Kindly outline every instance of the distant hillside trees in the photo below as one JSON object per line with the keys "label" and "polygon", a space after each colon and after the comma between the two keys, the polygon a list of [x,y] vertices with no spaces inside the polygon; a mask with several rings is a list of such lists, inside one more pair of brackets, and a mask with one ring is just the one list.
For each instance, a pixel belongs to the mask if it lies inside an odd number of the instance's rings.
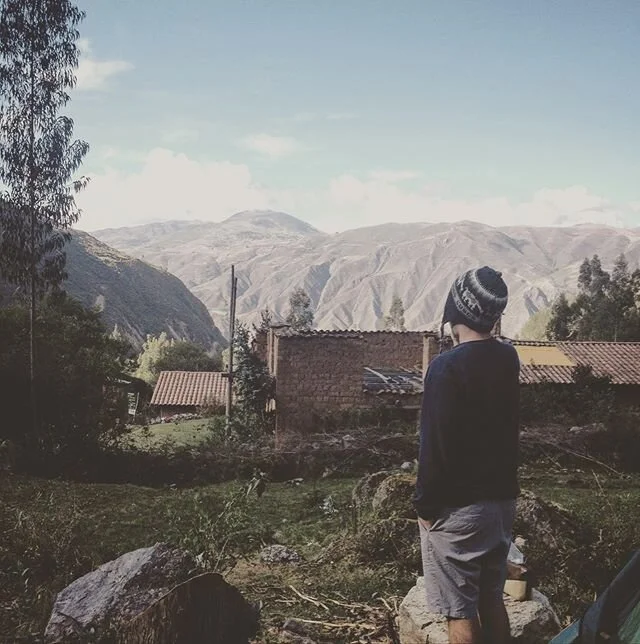
{"label": "distant hillside trees", "polygon": [[580,268],[578,280],[578,295],[571,304],[563,293],[552,306],[551,317],[546,328],[547,339],[562,340],[640,341],[640,268],[631,273],[624,253],[616,259],[611,273],[604,270],[597,254],[590,259],[585,259]]}
{"label": "distant hillside trees", "polygon": [[168,338],[167,333],[163,332],[158,336],[148,335],[138,359],[138,365],[134,375],[150,384],[155,384],[161,371],[220,371],[222,367],[222,359],[218,356],[212,357],[201,347],[189,341],[178,341]]}
{"label": "distant hillside trees", "polygon": [[530,317],[522,328],[517,338],[523,340],[542,341],[547,340],[547,327],[551,318],[552,310],[550,306],[539,310]]}
{"label": "distant hillside trees", "polygon": [[296,288],[292,293],[289,299],[289,311],[286,317],[286,322],[293,329],[297,331],[303,331],[313,329],[314,314],[311,308],[311,299],[303,288]]}
{"label": "distant hillside trees", "polygon": [[388,314],[384,318],[384,329],[394,331],[406,331],[405,322],[405,312],[403,300],[399,296],[394,295]]}

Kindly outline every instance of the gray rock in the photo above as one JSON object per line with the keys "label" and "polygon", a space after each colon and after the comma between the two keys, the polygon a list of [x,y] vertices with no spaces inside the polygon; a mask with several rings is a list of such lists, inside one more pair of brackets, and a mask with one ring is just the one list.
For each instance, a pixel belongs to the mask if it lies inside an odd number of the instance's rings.
{"label": "gray rock", "polygon": [[352,493],[352,504],[358,512],[371,510],[371,503],[374,495],[378,487],[382,481],[389,477],[390,472],[386,471],[381,471],[364,476],[355,486]]}
{"label": "gray rock", "polygon": [[187,580],[196,568],[195,560],[187,553],[164,544],[157,544],[151,547],[139,549],[125,554],[76,580],[58,594],[45,633],[45,643],[67,642],[90,633],[97,633],[126,622],[140,614],[176,586]]}
{"label": "gray rock", "polygon": [[316,644],[315,640],[309,636],[315,634],[309,626],[294,619],[287,619],[284,624],[280,636],[280,641],[292,644]]}
{"label": "gray rock", "polygon": [[415,462],[406,461],[401,464],[400,469],[404,472],[413,472],[415,466]]}
{"label": "gray rock", "polygon": [[380,484],[376,490],[372,500],[372,509],[379,516],[385,518],[397,517],[398,518],[411,518],[415,519],[416,513],[412,502],[415,490],[416,478],[414,474],[398,473],[385,478]]}
{"label": "gray rock", "polygon": [[263,548],[260,553],[260,558],[262,562],[270,564],[291,563],[299,563],[301,559],[300,555],[292,549],[280,544],[274,544]]}
{"label": "gray rock", "polygon": [[194,577],[174,588],[142,613],[118,629],[116,644],[188,644],[200,642],[211,644],[248,644],[250,639],[257,633],[260,611],[260,607],[247,602],[238,590],[229,584],[218,573],[205,573]]}
{"label": "gray rock", "polygon": [[[427,612],[426,604],[424,580],[421,576],[401,603],[399,615],[400,644],[448,644],[447,618]],[[558,633],[561,628],[558,618],[546,597],[533,589],[531,600],[519,602],[506,597],[505,602],[510,621],[513,642],[520,644],[538,644],[545,642]]]}

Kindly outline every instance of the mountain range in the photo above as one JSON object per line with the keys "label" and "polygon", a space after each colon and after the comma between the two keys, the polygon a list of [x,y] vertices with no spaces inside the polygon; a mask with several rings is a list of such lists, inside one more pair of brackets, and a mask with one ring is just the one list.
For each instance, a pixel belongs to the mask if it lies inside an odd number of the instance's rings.
{"label": "mountain range", "polygon": [[[66,248],[68,278],[62,285],[68,293],[88,307],[95,307],[100,311],[102,320],[110,333],[117,328],[121,335],[127,338],[138,351],[148,334],[158,334],[164,331],[170,338],[191,340],[209,350],[225,345],[226,341],[202,302],[174,275],[113,249],[85,232],[75,230]],[[0,285],[4,303],[12,300],[12,292],[9,287]]]}
{"label": "mountain range", "polygon": [[286,213],[269,211],[251,211],[239,213],[222,222],[175,221],[99,231],[92,234],[107,244],[176,275],[201,300],[219,323],[227,319],[230,267],[235,264],[238,281],[237,317],[247,321],[255,320],[261,309],[268,308],[279,317],[286,315],[289,295],[296,286],[304,288],[312,300],[317,328],[379,328],[395,294],[403,299],[407,329],[435,328],[441,316],[446,293],[456,275],[468,268],[488,264],[502,271],[510,289],[510,301],[503,323],[503,332],[515,336],[532,314],[550,305],[560,292],[575,293],[578,268],[583,259],[597,253],[608,268],[623,251],[633,268],[640,260],[640,229],[622,229],[591,225],[551,228],[518,226],[497,228],[475,222],[390,224],[361,228],[329,235]]}

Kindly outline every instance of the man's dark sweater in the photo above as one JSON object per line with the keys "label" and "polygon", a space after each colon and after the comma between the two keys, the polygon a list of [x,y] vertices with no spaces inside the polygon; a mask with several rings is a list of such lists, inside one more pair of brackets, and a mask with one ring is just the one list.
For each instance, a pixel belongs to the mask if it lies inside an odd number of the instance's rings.
{"label": "man's dark sweater", "polygon": [[496,339],[490,339],[463,343],[433,359],[426,374],[422,409],[420,450],[418,480],[414,502],[418,515],[425,520],[434,520],[443,508],[469,505],[482,500],[499,500],[515,498],[519,492],[517,477],[519,426],[519,361],[517,353],[513,347]]}

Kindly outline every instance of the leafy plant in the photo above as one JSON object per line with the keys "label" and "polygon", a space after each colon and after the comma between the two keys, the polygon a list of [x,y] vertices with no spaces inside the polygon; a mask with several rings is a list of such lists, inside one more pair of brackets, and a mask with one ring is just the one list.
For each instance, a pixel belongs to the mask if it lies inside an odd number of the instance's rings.
{"label": "leafy plant", "polygon": [[289,311],[286,318],[286,322],[293,330],[300,331],[310,330],[313,326],[313,312],[311,308],[311,299],[304,289],[300,288],[296,288],[292,293],[289,300]]}

